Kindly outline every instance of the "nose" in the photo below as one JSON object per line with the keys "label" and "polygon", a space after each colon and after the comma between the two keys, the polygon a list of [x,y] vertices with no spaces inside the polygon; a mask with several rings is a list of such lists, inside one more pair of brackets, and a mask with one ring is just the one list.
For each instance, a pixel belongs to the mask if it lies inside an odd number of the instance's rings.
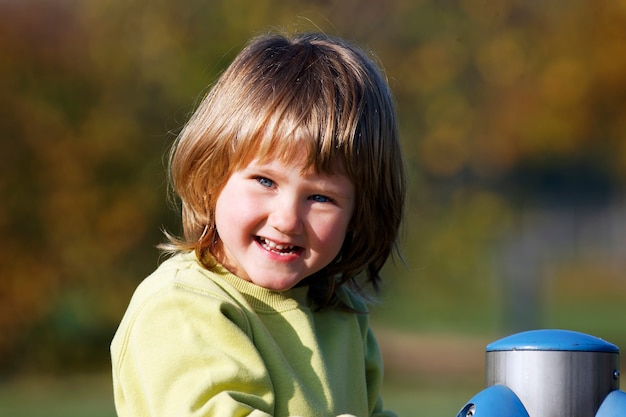
{"label": "nose", "polygon": [[302,209],[297,199],[290,197],[286,197],[276,200],[271,212],[268,217],[268,221],[271,227],[287,235],[296,235],[302,233],[303,229],[302,213]]}

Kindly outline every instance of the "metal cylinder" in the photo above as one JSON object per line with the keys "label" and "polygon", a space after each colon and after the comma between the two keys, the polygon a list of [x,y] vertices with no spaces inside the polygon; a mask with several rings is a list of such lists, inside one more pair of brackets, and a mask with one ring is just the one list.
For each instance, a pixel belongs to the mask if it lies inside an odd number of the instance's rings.
{"label": "metal cylinder", "polygon": [[519,398],[531,417],[594,417],[603,400],[610,392],[619,388],[619,351],[618,347],[601,339],[581,333],[563,330],[534,330],[513,335],[490,344],[486,349],[486,368],[487,386],[504,385],[511,389]]}

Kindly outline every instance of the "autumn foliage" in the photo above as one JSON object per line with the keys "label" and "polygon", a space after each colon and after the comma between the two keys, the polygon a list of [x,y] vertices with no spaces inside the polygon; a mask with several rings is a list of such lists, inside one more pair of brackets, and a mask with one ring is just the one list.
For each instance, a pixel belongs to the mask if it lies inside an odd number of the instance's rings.
{"label": "autumn foliage", "polygon": [[[430,292],[444,299],[447,289],[460,285],[467,294],[479,294],[484,282],[459,277],[479,273],[486,251],[521,201],[537,198],[526,182],[555,167],[563,167],[566,180],[583,168],[598,180],[588,187],[603,187],[609,199],[620,193],[626,178],[626,2],[613,0],[535,1],[513,0],[374,0],[358,1],[198,0],[0,1],[0,135],[0,228],[3,238],[0,254],[0,370],[67,369],[103,366],[108,360],[108,343],[135,286],[159,261],[155,246],[162,241],[161,227],[178,232],[177,212],[168,206],[164,159],[169,145],[210,83],[251,36],[278,27],[294,30],[322,30],[345,37],[375,52],[385,68],[398,103],[404,149],[411,176],[405,254],[410,260],[439,259],[442,267],[429,270],[430,277],[404,287],[416,300]],[[587,198],[586,190],[573,187],[573,205]],[[446,254],[458,257],[453,264],[445,262]]]}

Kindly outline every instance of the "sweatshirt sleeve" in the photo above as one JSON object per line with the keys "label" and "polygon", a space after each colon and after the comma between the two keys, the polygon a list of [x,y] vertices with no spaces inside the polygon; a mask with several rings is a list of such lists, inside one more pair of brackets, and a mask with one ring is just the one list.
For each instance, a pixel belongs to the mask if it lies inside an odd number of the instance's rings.
{"label": "sweatshirt sleeve", "polygon": [[373,404],[371,417],[396,417],[395,413],[391,411],[383,409],[383,403],[381,394],[383,375],[383,367],[382,356],[377,342],[372,330],[368,327],[365,338],[366,358],[366,376],[367,380],[369,403]]}
{"label": "sweatshirt sleeve", "polygon": [[[357,315],[359,323],[364,351],[364,357],[365,361],[364,365],[369,409],[371,417],[396,417],[397,414],[388,410],[384,410],[381,392],[382,388],[384,372],[383,359],[377,340],[369,323],[369,313]],[[368,308],[364,301],[342,288],[342,292],[338,294],[346,304],[358,311],[367,312]]]}
{"label": "sweatshirt sleeve", "polygon": [[233,304],[215,294],[201,294],[169,285],[131,304],[111,345],[115,402],[119,417],[143,416],[158,417],[243,416],[263,417],[273,415],[274,396],[271,382],[263,361],[252,343],[245,315]]}

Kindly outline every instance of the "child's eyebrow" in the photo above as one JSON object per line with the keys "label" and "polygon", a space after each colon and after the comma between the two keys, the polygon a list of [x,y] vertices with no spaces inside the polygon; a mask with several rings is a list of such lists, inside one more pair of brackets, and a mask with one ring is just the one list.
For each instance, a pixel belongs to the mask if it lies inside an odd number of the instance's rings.
{"label": "child's eyebrow", "polygon": [[263,173],[264,175],[277,176],[281,175],[281,172],[277,169],[272,167],[267,164],[256,164],[252,163],[242,169],[243,172],[258,173]]}
{"label": "child's eyebrow", "polygon": [[[355,191],[354,186],[347,177],[336,175],[323,175],[317,180],[312,181],[313,187],[319,190],[320,193],[333,195],[333,197],[350,199],[354,197],[354,193]],[[343,183],[339,183],[338,181],[343,181],[347,179],[347,182],[353,186],[348,189],[345,188]]]}

